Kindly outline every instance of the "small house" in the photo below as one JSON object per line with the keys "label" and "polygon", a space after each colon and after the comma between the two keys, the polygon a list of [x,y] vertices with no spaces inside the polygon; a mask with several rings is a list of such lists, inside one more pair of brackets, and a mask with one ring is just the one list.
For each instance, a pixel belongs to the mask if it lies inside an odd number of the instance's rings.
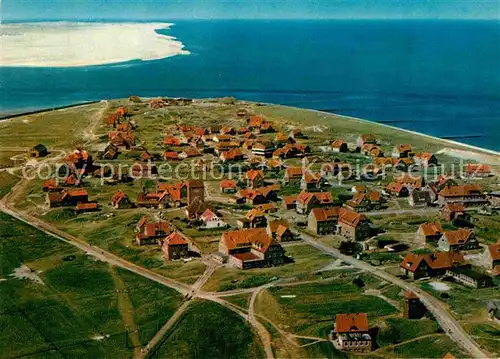
{"label": "small house", "polygon": [[373,346],[368,324],[367,313],[356,313],[346,314],[342,313],[336,315],[335,320],[334,330],[339,346],[341,350],[365,353],[370,352]]}
{"label": "small house", "polygon": [[178,259],[187,258],[189,254],[188,249],[188,242],[184,239],[180,233],[176,232],[173,232],[165,238],[162,242],[161,248],[163,253],[166,260],[173,260]]}
{"label": "small house", "polygon": [[48,151],[47,147],[42,144],[39,144],[30,149],[30,150],[28,153],[28,157],[34,158],[38,158],[47,156],[48,155]]}
{"label": "small house", "polygon": [[338,221],[340,211],[340,207],[330,207],[328,208],[313,208],[310,213],[308,217],[308,229],[313,233],[318,235],[322,235],[331,234],[335,233]]}
{"label": "small house", "polygon": [[479,247],[479,244],[475,235],[474,231],[470,229],[460,228],[458,230],[450,231],[445,231],[441,237],[438,242],[438,246],[439,250],[444,251],[454,251],[475,249]]}

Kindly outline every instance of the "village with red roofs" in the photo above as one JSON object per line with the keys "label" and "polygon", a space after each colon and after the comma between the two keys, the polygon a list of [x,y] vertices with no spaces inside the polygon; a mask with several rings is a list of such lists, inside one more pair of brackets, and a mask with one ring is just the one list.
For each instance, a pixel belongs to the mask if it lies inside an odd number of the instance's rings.
{"label": "village with red roofs", "polygon": [[[40,136],[12,166],[30,174],[8,189],[0,209],[105,261],[154,280],[183,294],[186,303],[200,298],[220,302],[248,320],[267,356],[283,357],[312,343],[330,344],[329,357],[357,357],[369,354],[379,357],[399,357],[399,350],[413,341],[432,339],[445,344],[432,346],[435,357],[499,357],[500,323],[500,197],[498,156],[462,145],[358,120],[297,109],[239,101],[232,98],[198,100],[134,97],[97,103],[86,128],[69,129],[65,144]],[[138,356],[152,355],[156,347],[162,345],[161,334],[143,345]],[[496,328],[496,340],[481,332],[482,327]],[[42,178],[44,165],[54,170]]]}

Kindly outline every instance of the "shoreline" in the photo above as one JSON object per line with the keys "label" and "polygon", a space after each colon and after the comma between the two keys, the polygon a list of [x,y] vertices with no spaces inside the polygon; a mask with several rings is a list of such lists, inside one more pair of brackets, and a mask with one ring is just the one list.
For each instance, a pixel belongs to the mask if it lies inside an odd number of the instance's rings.
{"label": "shoreline", "polygon": [[[460,147],[464,150],[473,151],[480,154],[499,157],[497,160],[500,165],[500,152],[493,150],[448,139],[445,139],[415,131],[409,130],[402,128],[360,118],[312,109],[299,108],[291,106],[272,103],[261,102],[253,102],[255,103],[261,103],[270,106],[279,106],[313,112],[326,116],[336,116],[351,121],[356,121],[363,124],[377,125],[384,128],[401,131],[413,135],[419,136],[445,144],[449,144],[455,147]],[[102,99],[100,100],[88,101],[74,104],[52,107],[29,111],[15,113],[13,114],[3,114],[0,111],[0,123],[28,115],[37,114],[88,105],[94,104],[109,100]],[[455,148],[453,150],[461,150]],[[247,102],[252,102],[254,101],[244,101]]]}

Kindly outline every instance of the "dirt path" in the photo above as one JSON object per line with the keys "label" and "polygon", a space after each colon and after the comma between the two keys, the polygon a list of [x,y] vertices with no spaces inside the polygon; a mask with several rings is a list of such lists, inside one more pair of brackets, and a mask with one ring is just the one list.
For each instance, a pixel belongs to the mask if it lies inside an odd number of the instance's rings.
{"label": "dirt path", "polygon": [[137,326],[134,319],[134,307],[132,302],[128,294],[128,289],[123,281],[114,267],[110,267],[110,272],[113,278],[114,282],[118,295],[117,297],[118,301],[118,308],[126,329],[128,335],[131,342],[131,345],[134,349],[134,357],[138,357],[141,352],[141,347],[140,334]]}

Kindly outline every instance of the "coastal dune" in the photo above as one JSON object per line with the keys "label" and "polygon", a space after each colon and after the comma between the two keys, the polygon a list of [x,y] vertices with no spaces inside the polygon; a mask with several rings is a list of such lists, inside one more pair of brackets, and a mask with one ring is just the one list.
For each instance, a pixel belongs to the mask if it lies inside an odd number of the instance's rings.
{"label": "coastal dune", "polygon": [[48,22],[44,23],[0,24],[0,66],[19,67],[73,67],[121,63],[133,60],[155,60],[177,55],[186,55],[190,52],[185,50],[183,44],[174,37],[159,34],[154,30],[163,29],[168,29],[174,24],[162,23],[82,23],[60,22]]}

